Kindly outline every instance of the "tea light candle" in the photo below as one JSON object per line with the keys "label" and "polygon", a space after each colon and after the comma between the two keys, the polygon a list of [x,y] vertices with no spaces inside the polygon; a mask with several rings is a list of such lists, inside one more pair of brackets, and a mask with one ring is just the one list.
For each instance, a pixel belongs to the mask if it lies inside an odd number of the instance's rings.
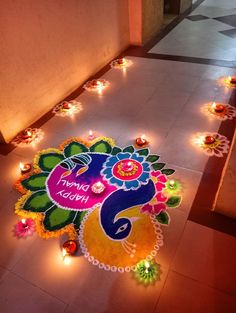
{"label": "tea light candle", "polygon": [[65,250],[64,253],[71,255],[73,255],[77,252],[78,248],[77,242],[74,240],[67,240],[67,241],[63,243],[63,250]]}
{"label": "tea light candle", "polygon": [[172,190],[175,186],[175,181],[174,180],[170,180],[169,182],[169,186]]}
{"label": "tea light candle", "polygon": [[134,165],[132,161],[127,161],[129,162],[123,162],[122,165],[122,170],[125,172],[130,172],[134,169]]}
{"label": "tea light candle", "polygon": [[230,79],[230,83],[234,85],[236,85],[236,77],[229,77]]}
{"label": "tea light candle", "polygon": [[27,229],[28,227],[27,222],[26,224],[26,219],[21,219],[21,224],[23,228]]}
{"label": "tea light candle", "polygon": [[216,113],[220,113],[224,111],[225,107],[224,105],[217,103],[213,102],[212,106],[214,110]]}
{"label": "tea light candle", "polygon": [[149,144],[148,143],[148,142],[144,134],[140,137],[136,138],[135,142],[138,147],[143,147]]}
{"label": "tea light candle", "polygon": [[32,138],[32,134],[31,131],[27,130],[24,130],[22,134],[22,136],[25,140],[26,139]]}
{"label": "tea light candle", "polygon": [[144,266],[145,264],[145,273],[148,273],[149,272],[150,264],[148,261],[145,261]]}
{"label": "tea light candle", "polygon": [[71,105],[72,106],[69,102],[65,101],[63,103],[63,109],[67,110],[71,109]]}
{"label": "tea light candle", "polygon": [[120,65],[124,65],[126,63],[126,59],[124,58],[119,58],[121,59],[117,59],[117,63]]}
{"label": "tea light candle", "polygon": [[31,164],[29,163],[24,163],[24,164],[20,162],[19,166],[20,168],[21,174],[23,174],[28,173],[31,169]]}
{"label": "tea light candle", "polygon": [[92,79],[91,85],[94,87],[100,88],[103,87],[103,83],[101,81],[94,79],[93,81]]}
{"label": "tea light candle", "polygon": [[205,136],[204,141],[205,144],[210,145],[208,144],[213,144],[215,142],[215,138],[213,136],[207,135],[209,136]]}
{"label": "tea light candle", "polygon": [[101,194],[105,189],[105,187],[103,183],[99,181],[95,183],[94,183],[91,188],[93,193],[97,194]]}
{"label": "tea light candle", "polygon": [[88,140],[91,141],[96,138],[95,137],[95,136],[93,131],[91,129],[89,132]]}

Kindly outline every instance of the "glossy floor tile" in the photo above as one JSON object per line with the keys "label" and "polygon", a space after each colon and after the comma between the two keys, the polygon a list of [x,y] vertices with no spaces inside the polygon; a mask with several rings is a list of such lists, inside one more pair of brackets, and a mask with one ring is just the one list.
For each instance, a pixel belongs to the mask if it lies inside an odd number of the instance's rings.
{"label": "glossy floor tile", "polygon": [[[236,251],[235,246],[236,242],[236,238],[192,222],[188,221],[185,228],[183,235],[172,265],[172,270],[213,287],[232,296],[236,296],[235,278],[236,280],[235,263]],[[197,240],[193,240],[193,238],[197,238]]]}
{"label": "glossy floor tile", "polygon": [[156,305],[155,313],[170,313],[174,312],[179,313],[187,312],[196,313],[202,312],[207,313],[219,313],[224,312],[231,313],[235,312],[236,304],[236,299],[233,297],[208,286],[202,284],[194,280],[182,275],[172,271],[170,271],[165,285],[162,292],[160,299],[157,306]]}
{"label": "glossy floor tile", "polygon": [[179,24],[166,36],[152,48],[149,52],[153,53],[192,57],[209,59],[213,59],[229,61],[236,61],[236,39],[232,34],[231,36],[227,35],[227,31],[233,30],[235,21],[234,18],[236,4],[235,0],[229,2],[221,1],[210,1],[212,2],[205,1],[198,7],[186,18]]}

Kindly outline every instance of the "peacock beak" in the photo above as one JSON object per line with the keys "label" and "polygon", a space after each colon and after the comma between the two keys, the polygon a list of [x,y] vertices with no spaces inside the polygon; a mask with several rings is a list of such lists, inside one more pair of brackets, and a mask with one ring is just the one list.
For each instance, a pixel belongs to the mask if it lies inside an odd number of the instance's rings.
{"label": "peacock beak", "polygon": [[83,166],[85,167],[81,167],[78,171],[77,170],[76,177],[82,174],[88,170],[88,166]]}

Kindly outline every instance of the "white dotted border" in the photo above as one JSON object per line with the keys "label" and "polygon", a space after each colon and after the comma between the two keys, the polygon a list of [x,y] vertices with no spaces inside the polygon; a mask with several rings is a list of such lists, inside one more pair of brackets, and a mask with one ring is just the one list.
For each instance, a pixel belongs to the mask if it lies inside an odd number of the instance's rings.
{"label": "white dotted border", "polygon": [[[93,256],[91,256],[85,244],[83,239],[83,235],[84,225],[90,214],[93,210],[99,207],[100,206],[96,206],[94,209],[90,210],[89,211],[84,217],[82,223],[81,223],[78,237],[80,245],[81,251],[88,260],[89,262],[98,267],[107,271],[118,272],[122,273],[126,272],[135,271],[136,267],[135,265],[131,266],[119,267],[112,265],[102,263]],[[155,215],[151,215],[150,218],[154,228],[157,240],[153,248],[153,250],[151,250],[150,254],[147,255],[145,259],[150,260],[150,261],[156,256],[157,252],[162,245],[163,247],[163,235],[160,226],[155,218]]]}

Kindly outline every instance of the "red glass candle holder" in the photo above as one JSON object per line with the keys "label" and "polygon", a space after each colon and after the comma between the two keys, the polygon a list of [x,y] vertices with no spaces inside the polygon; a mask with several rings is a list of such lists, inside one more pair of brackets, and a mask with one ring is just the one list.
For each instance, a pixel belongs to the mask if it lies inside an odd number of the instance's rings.
{"label": "red glass candle holder", "polygon": [[230,79],[230,83],[234,85],[236,85],[236,77],[231,77]]}
{"label": "red glass candle holder", "polygon": [[214,111],[217,113],[222,113],[224,111],[225,107],[224,105],[220,104],[215,104],[214,107]]}
{"label": "red glass candle holder", "polygon": [[31,168],[31,164],[29,163],[20,163],[19,167],[20,167],[21,174],[25,174],[29,172],[30,172]]}
{"label": "red glass candle holder", "polygon": [[105,188],[105,186],[102,182],[98,181],[99,182],[94,183],[91,188],[93,193],[96,194],[100,194],[104,192]]}
{"label": "red glass candle holder", "polygon": [[146,147],[148,144],[148,142],[146,138],[144,137],[146,136],[143,136],[136,138],[135,143],[137,147]]}
{"label": "red glass candle holder", "polygon": [[205,136],[204,141],[205,144],[208,145],[215,143],[216,140],[215,139],[213,136],[207,135],[209,136]]}
{"label": "red glass candle holder", "polygon": [[62,106],[63,104],[63,109],[68,110],[71,108],[71,104],[68,102],[67,101],[63,102]]}
{"label": "red glass candle holder", "polygon": [[70,255],[74,255],[77,251],[78,249],[78,245],[76,241],[74,240],[69,240],[63,243],[63,249],[65,250],[66,254]]}

